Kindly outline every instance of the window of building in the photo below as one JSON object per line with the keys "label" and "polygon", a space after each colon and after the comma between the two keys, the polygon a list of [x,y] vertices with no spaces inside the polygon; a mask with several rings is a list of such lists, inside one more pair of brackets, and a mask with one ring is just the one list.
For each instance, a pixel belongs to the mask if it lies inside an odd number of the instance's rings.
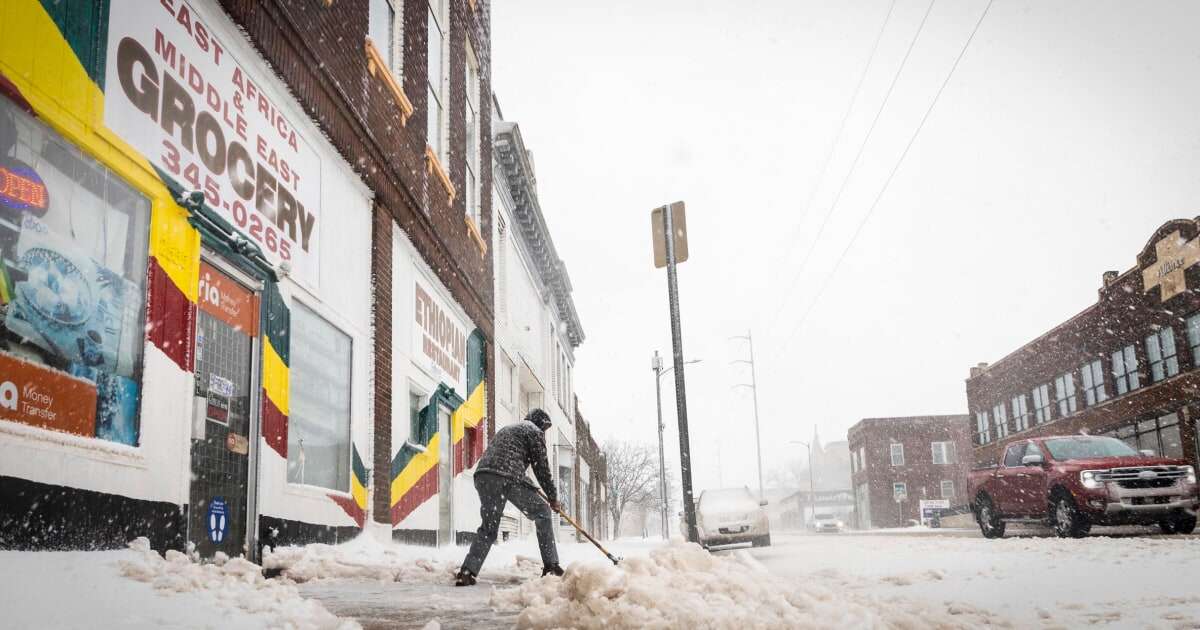
{"label": "window of building", "polygon": [[1165,457],[1183,458],[1183,448],[1178,413],[1171,413],[1162,416],[1127,424],[1107,432],[1104,434],[1120,439],[1136,450],[1149,450]]}
{"label": "window of building", "polygon": [[[572,499],[573,479],[572,468],[564,466],[559,466],[558,487],[558,499],[562,510],[568,514],[575,514],[574,504]],[[564,520],[561,525],[569,525]]]}
{"label": "window of building", "polygon": [[493,202],[497,239],[497,243],[494,253],[495,260],[496,290],[495,303],[497,326],[506,326],[508,318],[507,291],[507,253],[508,235],[507,224],[503,216],[497,213],[500,206],[498,197],[493,190]]}
{"label": "window of building", "polygon": [[1067,417],[1073,414],[1077,411],[1077,400],[1075,392],[1075,386],[1073,374],[1068,373],[1058,376],[1055,380],[1055,393],[1060,417]]}
{"label": "window of building", "polygon": [[1023,431],[1029,428],[1031,415],[1028,406],[1028,397],[1024,394],[1012,397],[1011,402],[1013,418],[1014,431],[1017,432]]}
{"label": "window of building", "polygon": [[860,447],[859,452],[859,459],[860,471],[866,470],[868,466],[867,461],[865,457],[865,447]]}
{"label": "window of building", "polygon": [[955,446],[954,442],[946,441],[942,442],[931,442],[932,458],[933,465],[948,465],[957,463]]}
{"label": "window of building", "polygon": [[449,0],[428,0],[427,89],[427,142],[443,165],[448,168],[446,120],[447,101],[446,96],[446,65],[447,38],[449,22],[448,7]]}
{"label": "window of building", "polygon": [[369,9],[369,34],[374,45],[388,65],[395,77],[400,78],[402,74],[403,52],[403,32],[400,6],[401,0],[370,0]]}
{"label": "window of building", "polygon": [[995,428],[996,438],[1001,439],[1005,437],[1010,433],[1005,406],[1003,402],[995,404],[992,410],[992,414],[993,424]]}
{"label": "window of building", "polygon": [[1150,365],[1152,382],[1157,382],[1177,375],[1179,370],[1173,327],[1167,326],[1146,337],[1146,344],[1147,358]]}
{"label": "window of building", "polygon": [[291,347],[288,437],[288,468],[287,477],[289,482],[343,491],[350,491],[351,455],[350,416],[351,404],[352,339],[301,302],[294,300],[291,315]]}
{"label": "window of building", "polygon": [[1107,395],[1104,383],[1102,365],[1102,361],[1098,359],[1089,363],[1085,364],[1081,367],[1082,382],[1087,406],[1092,406],[1107,400]]}
{"label": "window of building", "polygon": [[989,414],[985,411],[981,411],[976,414],[977,427],[976,434],[976,442],[981,445],[991,442],[991,435]]}
{"label": "window of building", "polygon": [[1193,366],[1200,366],[1200,312],[1188,317],[1186,321],[1188,342],[1193,358]]}
{"label": "window of building", "polygon": [[465,79],[466,93],[464,112],[466,137],[465,176],[465,200],[467,217],[471,219],[478,229],[482,230],[482,208],[480,190],[481,129],[480,108],[480,83],[479,64],[472,46],[468,40],[466,47]]}
{"label": "window of building", "polygon": [[907,498],[907,494],[906,483],[902,482],[893,482],[893,492],[894,500],[899,501]]}
{"label": "window of building", "polygon": [[903,444],[897,443],[891,443],[890,448],[891,466],[903,466],[905,462],[904,459],[904,451]]}
{"label": "window of building", "polygon": [[0,302],[4,303],[0,324],[0,370],[13,395],[0,408],[0,420],[130,445],[139,444],[139,407],[141,396],[150,206],[150,200],[113,172],[4,97],[0,95],[0,178],[3,201],[0,207]]}
{"label": "window of building", "polygon": [[1049,393],[1049,384],[1043,384],[1036,387],[1032,390],[1032,395],[1034,407],[1034,413],[1037,424],[1042,424],[1051,420],[1052,414],[1051,399]]}
{"label": "window of building", "polygon": [[409,397],[410,403],[410,434],[409,441],[414,444],[423,446],[429,443],[436,429],[436,418],[432,412],[432,407],[427,403],[428,395],[410,387]]}
{"label": "window of building", "polygon": [[851,470],[852,474],[856,473],[858,469],[857,464],[857,450],[852,450],[850,454],[851,454]]}
{"label": "window of building", "polygon": [[1140,385],[1138,371],[1138,363],[1135,346],[1131,344],[1112,354],[1113,373],[1118,396],[1137,389]]}
{"label": "window of building", "polygon": [[943,480],[940,482],[941,498],[943,499],[950,500],[954,500],[954,482],[951,480]]}

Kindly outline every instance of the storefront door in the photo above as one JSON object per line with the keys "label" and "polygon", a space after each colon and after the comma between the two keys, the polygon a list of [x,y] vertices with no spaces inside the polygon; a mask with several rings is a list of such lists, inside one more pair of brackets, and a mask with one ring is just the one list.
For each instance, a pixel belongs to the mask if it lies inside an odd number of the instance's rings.
{"label": "storefront door", "polygon": [[195,345],[195,367],[188,538],[202,557],[210,557],[219,550],[230,556],[254,556],[256,530],[254,445],[258,442],[258,349],[259,297],[251,282],[216,261],[201,262]]}
{"label": "storefront door", "polygon": [[446,404],[438,404],[438,413],[439,449],[438,478],[439,486],[438,490],[439,512],[438,546],[455,545],[453,521],[453,487],[454,475],[453,458],[452,411]]}

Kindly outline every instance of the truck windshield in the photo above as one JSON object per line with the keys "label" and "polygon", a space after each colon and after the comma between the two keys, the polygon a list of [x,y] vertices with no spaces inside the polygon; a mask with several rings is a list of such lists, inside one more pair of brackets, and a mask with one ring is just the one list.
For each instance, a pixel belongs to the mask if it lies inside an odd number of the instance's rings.
{"label": "truck windshield", "polygon": [[1054,459],[1060,461],[1095,458],[1130,456],[1137,456],[1137,451],[1118,439],[1107,437],[1092,437],[1082,436],[1078,437],[1047,439],[1044,444]]}

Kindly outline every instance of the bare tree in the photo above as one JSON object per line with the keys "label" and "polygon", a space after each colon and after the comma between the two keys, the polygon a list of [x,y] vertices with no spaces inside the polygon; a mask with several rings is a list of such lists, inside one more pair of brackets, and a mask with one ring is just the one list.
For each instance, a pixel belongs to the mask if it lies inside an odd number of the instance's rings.
{"label": "bare tree", "polygon": [[[650,490],[642,500],[637,502],[641,518],[643,532],[647,531],[650,523],[659,524],[664,504],[659,479],[659,468],[655,462]],[[671,474],[672,466],[668,461],[666,480],[666,501],[665,505],[669,528],[669,522],[676,506],[675,496],[677,485],[674,478]]]}
{"label": "bare tree", "polygon": [[657,457],[648,445],[620,440],[608,440],[603,447],[607,460],[608,472],[606,483],[608,507],[613,519],[613,531],[619,533],[622,517],[631,506],[646,504],[647,498],[657,494]]}

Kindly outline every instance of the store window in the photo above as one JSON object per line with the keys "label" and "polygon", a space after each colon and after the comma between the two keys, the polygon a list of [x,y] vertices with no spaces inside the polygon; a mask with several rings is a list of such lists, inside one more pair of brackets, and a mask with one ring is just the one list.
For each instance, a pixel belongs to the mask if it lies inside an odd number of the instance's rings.
{"label": "store window", "polygon": [[1026,395],[1022,394],[1011,398],[1014,429],[1015,432],[1023,431],[1029,428],[1031,415],[1028,406],[1028,399]]}
{"label": "store window", "polygon": [[1107,393],[1104,384],[1102,364],[1101,360],[1098,359],[1089,363],[1085,364],[1081,367],[1082,382],[1085,396],[1086,406],[1092,406],[1101,403],[1107,400]]}
{"label": "store window", "polygon": [[1188,343],[1192,354],[1193,362],[1193,366],[1200,366],[1200,312],[1188,317],[1186,321]]}
{"label": "store window", "polygon": [[1152,382],[1157,382],[1177,375],[1179,370],[1174,334],[1173,329],[1167,326],[1146,337],[1147,358],[1150,364]]}
{"label": "store window", "polygon": [[1074,376],[1069,373],[1058,376],[1055,380],[1055,391],[1060,417],[1067,417],[1073,414],[1077,411],[1077,400],[1075,390]]}
{"label": "store window", "polygon": [[1136,450],[1149,450],[1165,457],[1183,458],[1183,450],[1178,413],[1170,413],[1155,418],[1147,419],[1121,426],[1104,434],[1120,439]]}
{"label": "store window", "polygon": [[899,466],[903,466],[905,462],[904,457],[904,451],[903,444],[897,443],[892,443],[890,446],[890,451],[891,465],[894,467]]}
{"label": "store window", "polygon": [[0,390],[0,416],[3,420],[131,445],[139,443],[139,412],[143,351],[150,201],[117,175],[8,100],[0,96],[0,371],[5,378]]}
{"label": "store window", "polygon": [[1034,407],[1034,413],[1037,424],[1042,424],[1050,421],[1052,416],[1051,399],[1049,393],[1049,384],[1043,384],[1036,387],[1032,390],[1032,395]]}
{"label": "store window", "polygon": [[[564,466],[559,466],[558,489],[558,499],[562,510],[568,514],[574,514],[574,504],[572,500],[573,479],[572,468]],[[563,525],[569,525],[564,520]]]}
{"label": "store window", "polygon": [[351,470],[351,444],[350,425],[351,401],[352,339],[302,303],[293,300],[291,319],[290,407],[288,433],[288,482],[342,491],[350,491],[349,477]]}
{"label": "store window", "polygon": [[[1122,349],[1112,353],[1113,371],[1118,396],[1140,388],[1138,372],[1138,361],[1136,355],[1136,349],[1134,344],[1130,344]],[[1189,331],[1191,330],[1189,323]]]}

